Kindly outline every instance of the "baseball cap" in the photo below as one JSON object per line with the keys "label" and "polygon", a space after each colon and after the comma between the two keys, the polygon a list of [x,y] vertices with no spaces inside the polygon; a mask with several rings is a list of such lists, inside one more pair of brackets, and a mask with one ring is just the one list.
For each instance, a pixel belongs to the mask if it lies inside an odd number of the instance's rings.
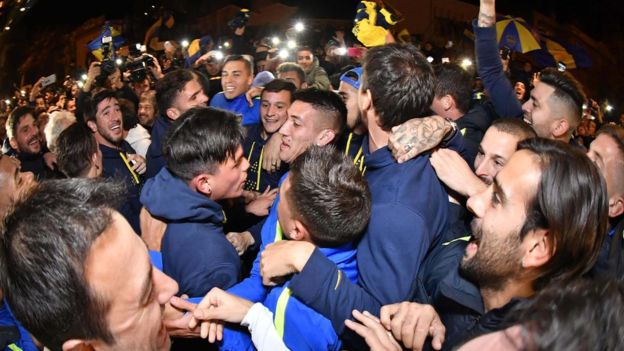
{"label": "baseball cap", "polygon": [[340,76],[340,80],[352,86],[357,89],[359,89],[361,82],[361,77],[363,72],[362,67],[356,67],[346,72]]}

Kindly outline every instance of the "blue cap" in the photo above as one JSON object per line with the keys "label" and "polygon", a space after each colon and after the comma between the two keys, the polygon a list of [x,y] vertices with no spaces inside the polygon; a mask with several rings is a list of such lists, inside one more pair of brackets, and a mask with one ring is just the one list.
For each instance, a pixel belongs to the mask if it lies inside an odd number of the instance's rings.
{"label": "blue cap", "polygon": [[346,72],[340,76],[340,80],[352,86],[357,89],[359,89],[361,82],[362,73],[363,73],[362,67],[356,67]]}

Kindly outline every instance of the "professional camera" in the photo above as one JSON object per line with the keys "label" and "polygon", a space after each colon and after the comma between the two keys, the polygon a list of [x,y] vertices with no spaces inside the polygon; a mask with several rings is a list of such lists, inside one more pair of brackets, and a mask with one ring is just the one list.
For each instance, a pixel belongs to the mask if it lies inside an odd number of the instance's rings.
{"label": "professional camera", "polygon": [[112,44],[112,36],[104,36],[101,41],[102,59],[100,66],[100,74],[96,78],[94,83],[98,86],[104,86],[108,76],[115,72],[116,68],[113,55]]}
{"label": "professional camera", "polygon": [[238,12],[234,18],[227,23],[229,27],[233,30],[240,28],[245,26],[251,15],[250,10],[243,8]]}
{"label": "professional camera", "polygon": [[148,55],[144,55],[133,60],[128,62],[127,62],[125,67],[130,74],[130,78],[129,78],[131,82],[140,82],[145,80],[148,76],[149,72],[148,68],[155,66],[153,57]]}

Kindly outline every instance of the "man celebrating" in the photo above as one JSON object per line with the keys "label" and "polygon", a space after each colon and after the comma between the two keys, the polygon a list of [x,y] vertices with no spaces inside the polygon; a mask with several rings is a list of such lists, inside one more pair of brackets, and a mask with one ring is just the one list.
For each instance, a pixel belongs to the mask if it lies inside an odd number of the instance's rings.
{"label": "man celebrating", "polygon": [[30,107],[26,106],[21,106],[12,111],[7,120],[6,127],[7,135],[11,148],[6,154],[20,159],[23,170],[27,172],[33,172],[38,179],[54,178],[54,172],[47,166],[45,161],[41,137],[36,119],[34,110]]}
{"label": "man celebrating", "polygon": [[5,291],[5,295],[17,318],[43,345],[54,350],[170,350],[170,340],[163,323],[163,307],[178,290],[176,283],[151,265],[145,245],[115,208],[123,199],[123,187],[111,183],[83,179],[44,182],[7,217],[0,241],[1,278],[3,287],[10,287]]}
{"label": "man celebrating", "polygon": [[123,120],[118,101],[114,92],[109,90],[104,90],[94,95],[87,105],[84,113],[87,125],[93,133],[101,151],[103,168],[102,175],[107,178],[115,178],[122,179],[126,184],[128,191],[127,199],[120,211],[132,226],[136,232],[140,234],[139,215],[141,207],[139,200],[140,188],[142,184],[142,174],[146,171],[145,159],[139,155],[135,151],[123,138]]}
{"label": "man celebrating", "polygon": [[259,122],[259,115],[260,103],[258,99],[252,99],[253,105],[250,107],[245,95],[250,88],[254,77],[252,64],[245,56],[239,55],[231,55],[225,58],[222,70],[221,80],[223,92],[216,94],[211,101],[210,106],[224,109],[243,116],[241,123],[243,126]]}
{"label": "man celebrating", "polygon": [[190,70],[180,69],[168,73],[161,79],[156,84],[155,88],[159,114],[152,127],[151,139],[151,143],[146,155],[147,163],[147,170],[146,177],[150,178],[154,176],[165,166],[166,162],[163,157],[162,148],[167,134],[171,127],[171,124],[181,115],[192,107],[205,106],[208,99],[204,92],[198,75]]}

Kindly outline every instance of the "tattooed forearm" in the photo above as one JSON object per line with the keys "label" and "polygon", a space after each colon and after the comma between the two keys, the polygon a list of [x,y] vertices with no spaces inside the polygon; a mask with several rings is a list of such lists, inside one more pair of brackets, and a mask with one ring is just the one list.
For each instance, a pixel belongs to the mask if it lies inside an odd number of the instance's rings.
{"label": "tattooed forearm", "polygon": [[439,145],[447,133],[452,130],[452,126],[443,118],[439,116],[432,116],[432,117],[412,119],[397,127],[393,132],[390,138],[389,145],[395,157],[399,158],[405,156],[412,158]]}
{"label": "tattooed forearm", "polygon": [[490,15],[483,12],[479,12],[478,19],[478,26],[481,27],[489,27],[494,25],[495,23],[495,15]]}

